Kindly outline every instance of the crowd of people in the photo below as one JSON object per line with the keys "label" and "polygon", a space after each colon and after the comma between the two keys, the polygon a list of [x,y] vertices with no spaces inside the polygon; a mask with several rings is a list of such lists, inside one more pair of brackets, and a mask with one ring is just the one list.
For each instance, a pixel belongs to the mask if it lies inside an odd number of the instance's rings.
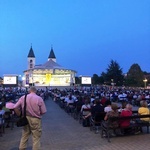
{"label": "crowd of people", "polygon": [[[134,88],[127,88],[129,89],[121,88],[111,89],[107,87],[99,87],[91,88],[84,87],[80,88],[74,88],[59,90],[60,89],[55,89],[51,90],[51,94],[54,100],[54,101],[59,102],[60,106],[64,108],[69,113],[77,113],[78,118],[82,113],[82,121],[87,120],[91,118],[91,116],[94,116],[96,112],[105,112],[106,114],[104,118],[104,120],[105,124],[109,124],[113,127],[121,126],[122,127],[127,127],[131,125],[129,124],[136,123],[128,119],[129,120],[123,120],[119,122],[115,122],[108,123],[109,119],[107,118],[114,116],[132,116],[133,108],[135,106],[137,106],[137,111],[138,115],[143,115],[150,114],[150,111],[148,107],[149,105],[150,96],[150,92],[149,90]],[[144,118],[142,119],[136,121],[139,122],[150,121],[150,118]],[[127,128],[126,130],[120,132],[123,134],[129,131]],[[87,109],[90,111],[85,111],[83,110]],[[137,133],[140,130],[136,130]]]}
{"label": "crowd of people", "polygon": [[[52,97],[54,101],[59,103],[60,107],[65,109],[66,112],[69,113],[73,114],[74,118],[78,119],[82,119],[83,124],[84,126],[88,126],[89,121],[88,120],[98,112],[104,112],[105,114],[104,120],[106,124],[108,119],[111,116],[131,116],[133,111],[133,106],[137,106],[138,110],[137,110],[139,115],[141,115],[150,114],[149,108],[150,98],[150,90],[146,89],[133,88],[117,87],[98,86],[92,87],[74,87],[76,86],[69,88],[52,88],[38,89],[35,93],[39,96],[44,100],[49,99],[47,98]],[[10,111],[21,96],[23,96],[27,91],[27,89],[13,89],[9,88],[11,89],[4,89],[0,90],[0,114],[2,114],[7,111]],[[123,127],[128,126],[132,123],[131,120],[126,120],[118,123],[114,122],[108,123],[110,125],[115,127],[117,126],[121,126]],[[140,121],[138,122],[150,121],[149,118],[144,118],[136,121]],[[128,130],[124,131],[120,131],[123,133],[124,132],[128,132]],[[89,111],[84,111],[85,109],[89,109]],[[6,127],[9,127],[9,123],[8,126]]]}

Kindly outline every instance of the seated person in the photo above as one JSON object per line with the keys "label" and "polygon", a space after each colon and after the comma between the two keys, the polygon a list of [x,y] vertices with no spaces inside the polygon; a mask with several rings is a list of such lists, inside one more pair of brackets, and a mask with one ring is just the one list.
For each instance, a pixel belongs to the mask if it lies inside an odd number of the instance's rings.
{"label": "seated person", "polygon": [[104,112],[104,108],[100,102],[100,100],[98,97],[96,100],[95,98],[94,104],[91,108],[91,112],[87,115],[84,117],[86,118],[90,117],[91,128],[93,126],[96,130],[95,129],[95,133],[98,133],[99,132],[99,128],[101,125],[101,123],[104,119],[105,113]]}
{"label": "seated person", "polygon": [[109,120],[110,117],[118,117],[119,115],[118,111],[118,107],[117,104],[112,104],[111,107],[111,111],[108,111],[106,114],[105,118],[104,119],[111,128],[117,128],[119,125],[118,121]]}
{"label": "seated person", "polygon": [[112,111],[111,105],[111,101],[109,100],[108,99],[105,103],[104,112],[106,112],[106,113],[110,111]]}
{"label": "seated person", "polygon": [[[138,112],[139,115],[146,115],[150,114],[150,110],[149,110],[147,102],[144,100],[140,102],[141,107],[139,107]],[[140,120],[144,122],[144,121],[149,122],[150,120],[150,118],[141,118]]]}
{"label": "seated person", "polygon": [[73,99],[72,95],[70,95],[67,102],[67,107],[69,104],[73,104],[74,103],[74,99]]}
{"label": "seated person", "polygon": [[77,116],[74,116],[78,118],[79,116],[82,105],[83,105],[82,96],[78,97],[77,96],[77,101],[75,103],[75,115]]}
{"label": "seated person", "polygon": [[126,109],[127,102],[125,101],[124,101],[120,104],[122,104],[120,108],[117,110],[121,113],[124,109]]}
{"label": "seated person", "polygon": [[84,117],[89,114],[91,110],[91,108],[90,101],[87,99],[86,99],[84,104],[82,105],[81,110],[82,126],[83,125],[85,127],[89,126],[89,117],[87,118]]}
{"label": "seated person", "polygon": [[101,100],[101,104],[104,106],[107,100],[105,96],[102,96]]}
{"label": "seated person", "polygon": [[[124,110],[123,109],[120,115],[121,117],[128,116],[132,116],[132,105],[131,104],[127,104]],[[130,126],[130,119],[125,119],[127,120],[121,120],[120,123],[121,128],[122,127],[126,127]]]}
{"label": "seated person", "polygon": [[97,99],[95,100],[95,104],[91,109],[91,114],[93,117],[96,113],[103,112],[104,112],[104,108],[101,104],[99,99]]}
{"label": "seated person", "polygon": [[74,100],[72,96],[73,95],[70,95],[67,102],[67,111],[68,113],[72,112],[72,110],[74,107]]}
{"label": "seated person", "polygon": [[15,105],[12,101],[8,101],[10,102],[7,102],[5,106],[6,108],[11,110],[14,109],[14,105]]}
{"label": "seated person", "polygon": [[[104,118],[104,122],[102,122],[102,126],[112,128],[113,129],[113,133],[110,134],[113,136],[117,135],[116,134],[116,129],[119,125],[119,122],[118,121],[109,119],[111,117],[118,117],[119,115],[118,111],[118,107],[117,104],[112,104],[111,107],[111,111],[108,111],[105,116]],[[104,134],[103,136],[105,136]]]}
{"label": "seated person", "polygon": [[12,100],[11,100],[7,102],[3,108],[5,111],[5,118],[6,124],[6,128],[9,128],[10,126],[10,120],[12,117],[12,115],[15,115],[14,110],[14,105],[15,105]]}
{"label": "seated person", "polygon": [[87,109],[88,110],[92,109],[91,108],[91,107],[90,103],[88,99],[86,99],[84,104],[82,105],[81,110],[82,115],[85,116],[90,113],[88,112],[90,111],[85,112],[83,111]]}
{"label": "seated person", "polygon": [[96,99],[94,103],[95,103],[94,106],[91,107],[91,112],[84,117],[85,118],[87,118],[91,116],[95,116],[95,114],[100,112],[104,112],[104,108],[101,104],[99,99]]}
{"label": "seated person", "polygon": [[[129,127],[131,123],[130,121],[132,120],[129,119],[124,119],[126,120],[121,120],[120,123],[120,127],[122,127],[126,129],[121,129],[121,133],[124,134],[131,133],[132,131],[131,127],[130,129]],[[120,115],[122,117],[128,116],[132,116],[132,105],[131,104],[127,104],[124,110],[123,109]]]}

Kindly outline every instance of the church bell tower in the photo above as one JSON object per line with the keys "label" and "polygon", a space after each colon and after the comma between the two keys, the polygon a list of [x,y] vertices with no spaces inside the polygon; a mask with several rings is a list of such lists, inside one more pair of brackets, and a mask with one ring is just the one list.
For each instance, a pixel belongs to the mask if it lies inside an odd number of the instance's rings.
{"label": "church bell tower", "polygon": [[28,68],[26,69],[33,69],[35,66],[35,57],[34,52],[32,48],[32,46],[31,44],[31,48],[30,48],[27,60],[28,62]]}

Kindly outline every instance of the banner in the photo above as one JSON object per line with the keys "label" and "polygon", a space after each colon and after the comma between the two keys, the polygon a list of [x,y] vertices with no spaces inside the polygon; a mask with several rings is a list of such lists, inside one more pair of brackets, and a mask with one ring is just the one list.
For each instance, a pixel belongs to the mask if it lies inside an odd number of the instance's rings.
{"label": "banner", "polygon": [[49,84],[51,79],[51,74],[46,74],[46,83]]}

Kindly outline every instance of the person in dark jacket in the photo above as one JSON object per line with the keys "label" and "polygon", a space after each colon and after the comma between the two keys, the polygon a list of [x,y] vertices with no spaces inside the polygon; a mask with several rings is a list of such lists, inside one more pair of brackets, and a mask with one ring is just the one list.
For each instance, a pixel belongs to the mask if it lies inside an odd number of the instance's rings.
{"label": "person in dark jacket", "polygon": [[91,112],[87,115],[84,117],[87,118],[91,116],[95,116],[95,114],[100,112],[104,112],[104,108],[100,102],[100,100],[99,99],[95,99],[94,105],[91,107]]}

